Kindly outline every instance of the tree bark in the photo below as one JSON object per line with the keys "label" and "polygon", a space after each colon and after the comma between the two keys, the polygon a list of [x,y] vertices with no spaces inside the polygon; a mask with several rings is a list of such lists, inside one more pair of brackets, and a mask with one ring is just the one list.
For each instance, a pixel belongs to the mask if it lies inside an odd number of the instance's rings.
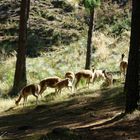
{"label": "tree bark", "polygon": [[91,63],[92,48],[92,37],[93,27],[94,23],[93,25],[94,15],[94,7],[91,11],[90,9],[90,19],[88,33],[87,46],[86,60],[85,70],[86,69],[90,69]]}
{"label": "tree bark", "polygon": [[140,77],[139,78],[140,66],[140,25],[139,27],[140,19],[140,0],[133,0],[132,3],[132,11],[131,28],[130,46],[130,47],[128,63],[128,67],[126,77],[126,79],[124,91],[126,94],[126,105],[125,112],[127,113],[131,113],[136,109],[138,108],[138,102],[140,97],[139,93],[140,93],[139,83]]}
{"label": "tree bark", "polygon": [[10,95],[13,96],[17,95],[17,94],[21,89],[22,88],[27,84],[26,71],[26,56],[27,40],[27,23],[29,11],[29,0],[22,0],[21,3],[20,19],[19,26],[19,37],[17,53],[17,57],[15,73],[14,78],[14,82],[12,90],[10,91]]}
{"label": "tree bark", "polygon": [[28,2],[27,7],[27,20],[29,20],[29,16],[30,8],[30,0],[26,0],[28,1],[27,4]]}

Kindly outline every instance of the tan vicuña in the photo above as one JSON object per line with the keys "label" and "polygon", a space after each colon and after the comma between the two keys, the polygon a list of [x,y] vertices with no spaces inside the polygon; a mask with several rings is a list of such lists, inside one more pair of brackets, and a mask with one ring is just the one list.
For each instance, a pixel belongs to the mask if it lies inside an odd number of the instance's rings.
{"label": "tan vicu\u00f1a", "polygon": [[82,70],[78,72],[75,74],[76,84],[75,82],[75,87],[76,89],[79,82],[83,77],[84,81],[85,79],[88,86],[89,89],[89,83],[93,81],[93,71],[89,70]]}
{"label": "tan vicu\u00f1a", "polygon": [[33,95],[36,99],[36,104],[38,100],[39,90],[40,92],[40,86],[35,84],[31,84],[26,86],[20,91],[20,94],[18,98],[15,102],[15,103],[17,106],[23,97],[23,105],[24,105],[26,101],[27,103],[27,98],[29,95]]}
{"label": "tan vicu\u00f1a", "polygon": [[39,84],[41,88],[40,93],[39,91],[39,95],[43,95],[42,94],[46,89],[47,87],[54,88],[55,84],[59,82],[61,79],[62,78],[56,76],[54,77],[50,77],[43,80],[39,83]]}
{"label": "tan vicu\u00f1a", "polygon": [[56,83],[54,87],[55,87],[55,92],[57,93],[61,93],[62,89],[65,88],[71,88],[72,91],[72,83],[70,79],[68,78],[66,78]]}
{"label": "tan vicu\u00f1a", "polygon": [[128,62],[123,60],[125,55],[123,53],[122,55],[120,65],[120,77],[124,76],[122,77],[125,78],[128,64]]}

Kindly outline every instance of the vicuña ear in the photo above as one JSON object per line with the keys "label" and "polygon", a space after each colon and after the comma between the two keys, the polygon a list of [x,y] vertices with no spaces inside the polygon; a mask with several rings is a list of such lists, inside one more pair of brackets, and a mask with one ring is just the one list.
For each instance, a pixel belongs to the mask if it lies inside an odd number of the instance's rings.
{"label": "vicu\u00f1a ear", "polygon": [[96,69],[92,68],[92,72],[96,71],[94,70]]}
{"label": "vicu\u00f1a ear", "polygon": [[123,52],[122,57],[124,57],[125,56]]}
{"label": "vicu\u00f1a ear", "polygon": [[105,73],[105,70],[103,70],[102,73]]}

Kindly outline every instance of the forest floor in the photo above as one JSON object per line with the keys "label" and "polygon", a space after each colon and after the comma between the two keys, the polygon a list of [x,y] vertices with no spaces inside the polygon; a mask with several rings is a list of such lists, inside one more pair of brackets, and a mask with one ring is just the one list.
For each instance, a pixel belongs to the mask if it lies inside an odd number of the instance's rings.
{"label": "forest floor", "polygon": [[[23,108],[21,104],[20,107],[12,107],[5,111],[1,113],[0,118],[0,139],[7,139],[14,140],[18,139],[27,140],[88,140],[109,140],[107,139],[116,140],[140,140],[140,133],[139,129],[140,123],[140,113],[138,110],[131,115],[126,115],[123,113],[125,104],[125,96],[123,92],[123,87],[111,87],[113,88],[108,88],[100,90],[86,89],[79,89],[76,93],[70,94],[68,99],[66,100],[55,103],[49,103],[43,102],[36,106],[27,106]],[[44,96],[46,99],[48,95]],[[49,94],[54,94],[53,92]]]}

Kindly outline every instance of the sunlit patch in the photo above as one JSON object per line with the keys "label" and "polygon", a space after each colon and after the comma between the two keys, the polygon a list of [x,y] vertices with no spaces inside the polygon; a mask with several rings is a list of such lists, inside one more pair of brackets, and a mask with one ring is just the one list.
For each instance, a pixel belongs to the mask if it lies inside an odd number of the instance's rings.
{"label": "sunlit patch", "polygon": [[138,110],[135,111],[131,114],[127,114],[126,118],[124,119],[129,120],[133,120],[137,118],[140,118],[140,111]]}
{"label": "sunlit patch", "polygon": [[10,99],[2,99],[1,97],[0,102],[0,112],[7,111],[8,111],[12,110],[15,105],[15,104],[14,100]]}

